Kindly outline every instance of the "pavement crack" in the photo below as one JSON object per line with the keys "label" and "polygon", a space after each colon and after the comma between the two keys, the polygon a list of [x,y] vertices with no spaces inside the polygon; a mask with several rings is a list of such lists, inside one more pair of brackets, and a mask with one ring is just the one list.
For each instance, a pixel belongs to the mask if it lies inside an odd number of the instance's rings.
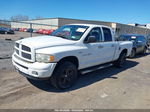
{"label": "pavement crack", "polygon": [[26,87],[19,88],[15,90],[8,92],[4,94],[0,95],[0,98],[6,96],[10,96],[8,95],[13,94],[25,89],[30,87],[32,86],[24,86]]}
{"label": "pavement crack", "polygon": [[0,57],[0,60],[7,59],[11,59],[13,57]]}

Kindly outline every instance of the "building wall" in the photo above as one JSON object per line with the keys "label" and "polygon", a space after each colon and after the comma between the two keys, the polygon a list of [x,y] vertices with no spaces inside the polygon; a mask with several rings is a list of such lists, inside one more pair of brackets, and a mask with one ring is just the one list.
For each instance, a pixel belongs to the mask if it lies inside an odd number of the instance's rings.
{"label": "building wall", "polygon": [[146,35],[150,34],[150,29],[138,27],[134,26],[128,25],[117,23],[108,22],[98,21],[82,20],[68,19],[60,18],[59,21],[59,26],[61,26],[67,24],[79,23],[79,24],[81,23],[82,24],[86,23],[84,24],[92,24],[105,25],[110,27],[113,28],[116,37],[122,34],[137,34]]}
{"label": "building wall", "polygon": [[0,22],[0,27],[5,27],[10,28],[10,25],[5,24],[1,24]]}
{"label": "building wall", "polygon": [[[53,18],[51,19],[43,19],[39,20],[23,21],[24,22],[29,23],[33,23],[33,28],[36,29],[41,29],[39,28],[46,29],[56,29],[61,26],[68,24],[76,24],[74,23],[83,24],[92,24],[105,25],[111,27],[112,27],[115,32],[116,36],[119,36],[121,34],[131,34],[129,33],[140,34],[145,35],[150,34],[150,29],[138,27],[136,26],[127,25],[118,23],[107,22],[99,21],[83,20],[72,19],[60,18]],[[16,23],[12,22],[11,25],[12,28],[30,28],[30,24],[18,23]],[[46,25],[41,25],[41,24],[45,24]]]}
{"label": "building wall", "polygon": [[58,19],[43,19],[39,20],[35,20],[27,21],[22,21],[20,22],[24,22],[26,23],[12,22],[11,23],[11,27],[14,28],[30,28],[30,23],[33,23],[32,26],[33,29],[41,29],[39,28],[46,29],[57,29],[58,27]]}
{"label": "building wall", "polygon": [[59,26],[62,26],[68,24],[93,24],[102,25],[111,26],[111,23],[109,22],[98,21],[84,20],[71,19],[59,18]]}
{"label": "building wall", "polygon": [[138,27],[137,26],[133,26],[122,24],[116,23],[116,36],[118,36],[122,34],[137,34],[146,35],[150,34],[150,29]]}

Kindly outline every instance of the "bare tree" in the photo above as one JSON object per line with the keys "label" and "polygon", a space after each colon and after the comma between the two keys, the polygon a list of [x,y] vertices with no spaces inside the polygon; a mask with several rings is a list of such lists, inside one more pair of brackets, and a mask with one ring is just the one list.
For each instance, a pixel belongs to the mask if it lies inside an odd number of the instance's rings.
{"label": "bare tree", "polygon": [[29,20],[29,17],[24,15],[16,15],[14,16],[13,16],[10,18],[12,22],[13,21],[25,21]]}
{"label": "bare tree", "polygon": [[36,19],[42,19],[44,18],[40,16],[36,16]]}
{"label": "bare tree", "polygon": [[0,19],[0,24],[10,25],[10,21],[9,23],[7,19]]}

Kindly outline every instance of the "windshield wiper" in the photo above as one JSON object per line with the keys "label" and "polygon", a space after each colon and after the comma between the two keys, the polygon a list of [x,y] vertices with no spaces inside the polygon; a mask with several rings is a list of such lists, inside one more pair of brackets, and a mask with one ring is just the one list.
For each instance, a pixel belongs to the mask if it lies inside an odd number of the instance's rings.
{"label": "windshield wiper", "polygon": [[62,35],[55,35],[53,36],[59,37],[70,40],[70,39]]}
{"label": "windshield wiper", "polygon": [[69,39],[67,37],[63,36],[58,36],[62,38]]}

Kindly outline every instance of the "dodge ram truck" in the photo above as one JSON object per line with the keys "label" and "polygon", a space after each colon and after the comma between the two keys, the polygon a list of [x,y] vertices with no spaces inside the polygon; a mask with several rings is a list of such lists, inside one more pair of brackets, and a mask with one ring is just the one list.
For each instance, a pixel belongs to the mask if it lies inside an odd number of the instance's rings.
{"label": "dodge ram truck", "polygon": [[76,81],[79,73],[98,69],[101,66],[110,63],[114,64],[115,66],[122,67],[126,61],[126,57],[130,55],[132,48],[132,42],[128,41],[115,41],[113,30],[109,27],[100,25],[86,24],[71,24],[69,25],[65,25],[61,27],[54,31],[51,35],[47,36],[41,36],[29,38],[22,39],[15,42],[14,48],[15,50],[12,56],[12,61],[14,66],[19,73],[26,77],[30,79],[40,80],[44,80],[49,79],[49,80],[53,86],[59,89],[63,89],[70,88]]}

